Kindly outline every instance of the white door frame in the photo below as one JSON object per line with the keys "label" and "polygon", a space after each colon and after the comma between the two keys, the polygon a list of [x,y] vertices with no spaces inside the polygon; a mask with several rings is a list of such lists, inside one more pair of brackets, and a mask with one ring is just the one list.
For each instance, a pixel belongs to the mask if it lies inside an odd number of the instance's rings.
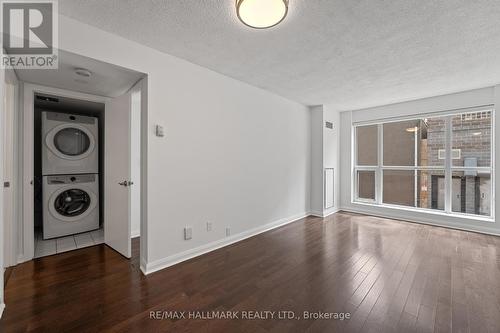
{"label": "white door frame", "polygon": [[9,267],[17,264],[17,245],[19,241],[18,232],[18,219],[17,219],[19,207],[18,200],[18,170],[19,166],[18,151],[18,133],[17,129],[19,125],[18,121],[20,106],[19,82],[15,72],[11,69],[4,69],[5,76],[4,97],[5,106],[4,119],[4,134],[1,140],[5,139],[4,152],[4,181],[10,182],[9,188],[4,188],[4,208],[3,212],[4,224],[4,249],[4,266]]}
{"label": "white door frame", "polygon": [[[20,145],[22,154],[20,164],[22,167],[22,181],[20,190],[22,191],[22,206],[21,204],[22,227],[19,231],[22,235],[22,250],[18,257],[18,263],[25,262],[33,259],[34,255],[34,206],[33,202],[34,194],[34,189],[32,183],[34,176],[34,95],[37,93],[48,94],[94,102],[104,103],[112,98],[88,94],[29,83],[23,83],[23,106],[19,123],[19,129],[21,133],[22,141]],[[141,193],[141,211],[144,212],[146,202],[143,196],[144,182],[142,182],[145,176],[145,162],[143,158],[141,165],[141,185],[140,189]],[[141,109],[142,119],[147,111],[143,102]],[[141,239],[141,251],[146,248],[145,243],[145,239]],[[141,125],[141,139],[143,139],[145,134],[143,125]],[[142,218],[141,223],[141,229],[145,229],[144,223]],[[148,96],[144,91],[143,85],[141,86],[144,95]],[[145,145],[141,144],[142,151]],[[15,248],[11,250],[17,252]]]}
{"label": "white door frame", "polygon": [[[0,163],[0,186],[1,184],[0,193],[0,257],[0,318],[1,318],[5,307],[4,300],[4,266],[3,259],[4,243],[3,239],[4,231],[3,203],[4,199],[3,192],[3,184],[4,178],[3,163]],[[5,73],[5,69],[0,69],[0,107],[4,108],[3,107],[3,103],[4,99],[3,93],[5,85],[4,77]],[[3,114],[4,114],[0,109],[0,137],[3,141],[4,133],[4,127]],[[0,155],[3,160],[3,142],[1,142],[0,145]]]}

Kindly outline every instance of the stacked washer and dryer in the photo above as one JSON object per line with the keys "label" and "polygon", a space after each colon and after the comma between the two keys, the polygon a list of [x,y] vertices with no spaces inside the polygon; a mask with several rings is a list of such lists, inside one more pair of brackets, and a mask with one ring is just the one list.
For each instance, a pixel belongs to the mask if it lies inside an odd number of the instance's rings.
{"label": "stacked washer and dryer", "polygon": [[43,111],[42,116],[42,143],[43,213],[43,238],[47,239],[65,236],[94,230],[99,228],[99,173],[98,134],[98,119],[94,117]]}

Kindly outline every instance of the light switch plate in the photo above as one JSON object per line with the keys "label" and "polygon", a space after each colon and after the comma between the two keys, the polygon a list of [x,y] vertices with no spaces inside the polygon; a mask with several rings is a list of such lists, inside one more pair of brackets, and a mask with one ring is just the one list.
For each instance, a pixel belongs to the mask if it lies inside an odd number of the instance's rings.
{"label": "light switch plate", "polygon": [[160,125],[156,125],[156,136],[159,137],[163,137],[165,136],[164,131],[164,127]]}

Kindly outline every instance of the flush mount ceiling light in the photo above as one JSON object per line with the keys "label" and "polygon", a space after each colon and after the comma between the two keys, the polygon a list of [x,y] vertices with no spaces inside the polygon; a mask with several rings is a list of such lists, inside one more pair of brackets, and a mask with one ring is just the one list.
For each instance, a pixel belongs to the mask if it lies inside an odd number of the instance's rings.
{"label": "flush mount ceiling light", "polygon": [[275,26],[284,20],[288,12],[288,6],[289,0],[236,0],[236,9],[238,17],[244,24],[252,28],[259,29],[266,29]]}
{"label": "flush mount ceiling light", "polygon": [[92,76],[92,72],[89,71],[89,70],[82,68],[76,68],[75,70],[75,74],[81,77],[88,78],[90,78]]}

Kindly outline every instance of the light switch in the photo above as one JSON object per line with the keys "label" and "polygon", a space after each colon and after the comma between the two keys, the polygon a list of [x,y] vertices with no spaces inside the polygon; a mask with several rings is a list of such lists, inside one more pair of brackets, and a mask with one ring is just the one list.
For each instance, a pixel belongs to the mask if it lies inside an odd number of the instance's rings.
{"label": "light switch", "polygon": [[165,136],[164,131],[164,127],[160,125],[156,125],[156,136],[159,137],[163,137]]}

